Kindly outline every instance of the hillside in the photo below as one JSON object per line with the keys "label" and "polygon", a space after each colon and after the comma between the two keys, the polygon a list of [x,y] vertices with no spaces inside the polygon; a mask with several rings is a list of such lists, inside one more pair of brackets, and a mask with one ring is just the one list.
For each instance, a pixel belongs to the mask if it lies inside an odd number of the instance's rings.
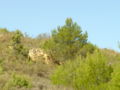
{"label": "hillside", "polygon": [[[47,65],[40,61],[36,62],[29,61],[28,58],[21,55],[16,54],[14,51],[10,46],[11,46],[12,38],[15,32],[11,32],[6,29],[0,29],[0,90],[63,90],[66,88],[61,86],[56,86],[52,84],[49,77],[56,66],[54,65]],[[46,37],[42,38],[43,37],[37,38],[33,38],[25,36],[20,40],[22,41],[21,43],[25,46],[23,47],[27,47],[27,49],[35,48],[39,48],[40,43],[42,43],[42,41],[46,40]],[[19,85],[17,86],[11,85],[16,82],[12,81],[14,75],[18,76],[18,78],[15,78],[19,80],[19,77],[24,79],[24,77],[28,78],[28,81],[30,78],[30,83],[32,84],[32,88],[20,87]],[[24,84],[25,82],[26,81],[21,81],[20,84]]]}
{"label": "hillside", "polygon": [[[6,29],[0,29],[0,90],[119,90],[120,88],[120,53],[117,52],[113,50],[107,49],[102,49],[98,47],[87,41],[88,36],[87,32],[83,33],[81,29],[77,24],[73,22],[71,18],[68,18],[65,25],[58,28],[52,31],[52,35],[50,36],[46,34],[41,34],[34,38],[30,37],[27,35],[23,34],[20,30],[10,31]],[[29,55],[31,49],[32,56],[29,56]],[[45,62],[48,61],[47,63]]]}

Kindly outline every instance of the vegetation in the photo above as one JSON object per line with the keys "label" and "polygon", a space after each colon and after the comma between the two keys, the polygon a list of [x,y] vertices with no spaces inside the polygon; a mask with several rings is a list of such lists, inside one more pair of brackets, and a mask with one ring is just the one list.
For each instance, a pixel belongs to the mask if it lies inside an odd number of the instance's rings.
{"label": "vegetation", "polygon": [[[102,49],[100,48],[88,41],[88,36],[87,32],[83,32],[79,25],[75,22],[73,22],[71,18],[67,18],[65,22],[65,25],[61,26],[54,30],[52,30],[51,35],[45,34],[40,34],[35,38],[30,37],[27,35],[23,34],[20,30],[10,31],[4,28],[0,30],[0,90],[119,90],[120,88],[120,55],[118,52],[105,48],[107,49]],[[44,50],[49,56],[51,63],[47,65],[42,62],[44,60],[39,60],[35,62],[32,62],[34,61],[28,59],[28,53],[31,48],[39,48],[44,49]],[[38,59],[42,59],[44,58],[40,58]]]}
{"label": "vegetation", "polygon": [[16,54],[20,54],[24,56],[27,56],[28,51],[27,51],[26,47],[25,49],[21,42],[21,37],[22,39],[23,35],[19,30],[16,30],[12,38],[12,42],[11,40],[12,43],[11,44],[13,49]]}
{"label": "vegetation", "polygon": [[74,23],[71,18],[67,18],[65,24],[65,25],[60,27],[60,26],[56,29],[52,31],[52,35],[50,39],[51,40],[46,41],[44,45],[43,43],[44,48],[48,50],[52,55],[52,58],[56,61],[64,62],[65,61],[70,59],[74,59],[77,55],[77,53],[81,50],[81,53],[78,54],[82,54],[82,51],[83,51],[85,55],[89,50],[85,50],[84,48],[84,51],[82,50],[81,49],[86,46],[87,47],[90,49],[90,48],[93,50],[91,51],[95,51],[92,49],[93,48],[92,44],[88,44],[87,39],[88,37],[87,32],[83,33],[79,25],[76,24],[78,23]]}
{"label": "vegetation", "polygon": [[4,89],[8,90],[14,87],[16,87],[23,88],[21,87],[31,88],[32,86],[31,81],[30,83],[30,78],[24,75],[18,75],[20,74],[16,75],[18,74],[13,74],[10,80],[5,84]]}
{"label": "vegetation", "polygon": [[99,52],[100,51],[96,51],[92,54],[88,54],[88,55],[85,59],[79,58],[78,58],[73,62],[74,61],[70,61],[65,64],[61,66],[58,66],[58,68],[54,73],[51,78],[54,84],[61,84],[74,87],[77,90],[89,90],[95,87],[99,87],[102,84],[108,83],[109,82],[111,78],[111,74],[113,70],[111,66],[109,65],[107,65],[106,57]]}

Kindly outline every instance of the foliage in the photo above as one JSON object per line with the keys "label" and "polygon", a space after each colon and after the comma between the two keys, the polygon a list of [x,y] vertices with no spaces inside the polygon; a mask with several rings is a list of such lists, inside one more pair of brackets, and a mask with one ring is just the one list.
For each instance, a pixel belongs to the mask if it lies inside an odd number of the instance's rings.
{"label": "foliage", "polygon": [[44,48],[49,50],[53,53],[52,56],[53,56],[55,60],[62,61],[63,61],[74,58],[76,54],[79,50],[81,48],[85,45],[87,44],[87,31],[86,33],[82,33],[82,31],[80,27],[80,26],[77,25],[77,23],[74,23],[71,18],[67,18],[66,21],[65,25],[61,27],[59,27],[56,29],[52,31],[52,36],[50,40],[46,41],[45,45],[44,43]]}
{"label": "foliage", "polygon": [[[52,31],[51,36],[47,34],[39,34],[37,37],[33,38],[27,35],[25,35],[20,31],[19,30],[13,31],[8,31],[8,30],[4,28],[0,28],[0,90],[37,90],[35,89],[42,90],[42,89],[49,90],[102,90],[120,90],[120,53],[117,52],[113,50],[107,48],[103,49],[97,47],[91,43],[87,41],[88,35],[87,37],[87,33],[83,33],[82,30],[79,25],[78,26],[75,22],[74,23],[70,17],[66,21],[64,26],[61,26],[56,29]],[[51,56],[50,59],[55,60],[58,64],[60,60],[65,62],[58,66],[57,64],[52,63],[48,65],[45,64],[39,61],[35,62],[29,61],[27,56],[28,54],[28,50],[32,48],[44,48],[46,53],[47,53]],[[53,83],[58,85],[55,85],[51,84],[49,75],[50,76]],[[55,73],[54,71],[55,68]]]}
{"label": "foliage", "polygon": [[0,28],[0,34],[2,33],[5,34],[3,33],[8,33],[9,31],[5,28]]}
{"label": "foliage", "polygon": [[109,82],[111,78],[112,68],[111,66],[107,65],[106,59],[108,59],[98,51],[96,51],[91,55],[90,53],[85,59],[79,58],[78,59],[74,61],[70,61],[67,63],[63,65],[58,67],[54,73],[51,78],[53,83],[55,84],[62,85],[60,84],[64,85],[68,85],[73,87],[77,90],[89,90],[93,88],[98,87],[102,84],[107,83]]}
{"label": "foliage", "polygon": [[31,87],[31,83],[30,83],[28,78],[24,76],[18,75],[13,75],[13,81],[12,81],[14,86],[24,87],[28,87],[26,88]]}
{"label": "foliage", "polygon": [[13,74],[11,79],[8,81],[4,87],[6,89],[13,88],[11,87],[16,87],[23,88],[21,87],[30,88],[32,87],[32,84],[29,77],[25,75]]}
{"label": "foliage", "polygon": [[23,35],[19,30],[16,30],[12,38],[12,46],[16,54],[20,54],[24,56],[27,56],[28,50],[27,52],[27,48],[25,48],[21,42],[21,37],[22,39]]}
{"label": "foliage", "polygon": [[12,38],[13,44],[17,44],[21,43],[21,37],[24,35],[20,32],[22,31],[16,30],[14,36]]}
{"label": "foliage", "polygon": [[86,57],[88,53],[92,53],[91,54],[97,49],[99,48],[91,43],[87,43],[87,44],[82,47],[84,48],[82,48],[78,51],[77,55],[79,55],[83,57]]}
{"label": "foliage", "polygon": [[120,90],[120,63],[118,63],[114,69],[113,73],[112,74],[112,78],[110,82],[109,83],[109,90]]}

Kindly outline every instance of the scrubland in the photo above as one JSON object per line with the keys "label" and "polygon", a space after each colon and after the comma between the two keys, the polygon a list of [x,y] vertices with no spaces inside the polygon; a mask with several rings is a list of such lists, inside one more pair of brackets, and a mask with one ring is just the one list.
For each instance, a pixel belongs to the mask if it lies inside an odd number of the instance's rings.
{"label": "scrubland", "polygon": [[[87,32],[83,32],[80,26],[75,22],[73,22],[71,18],[67,18],[64,26],[59,26],[56,30],[52,30],[51,35],[47,34],[40,34],[34,38],[30,37],[30,36],[23,33],[20,30],[10,31],[8,29],[2,28],[0,30],[0,90],[120,90],[120,54],[117,52],[113,50],[105,48],[104,49],[100,48],[88,41],[88,34]],[[32,49],[33,48],[40,48],[42,49],[49,55],[51,63],[47,64],[45,64],[43,58],[39,58],[38,60],[34,61],[28,58],[28,54],[30,49]]]}

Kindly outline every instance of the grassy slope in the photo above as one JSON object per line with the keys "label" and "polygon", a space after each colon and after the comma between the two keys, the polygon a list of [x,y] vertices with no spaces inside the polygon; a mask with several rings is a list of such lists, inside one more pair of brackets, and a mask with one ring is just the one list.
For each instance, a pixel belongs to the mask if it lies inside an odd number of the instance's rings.
{"label": "grassy slope", "polygon": [[[1,34],[0,32],[0,65],[2,68],[3,69],[0,73],[1,73],[0,78],[0,90],[3,90],[3,87],[8,83],[11,78],[12,74],[14,73],[22,75],[25,75],[31,78],[31,79],[33,86],[31,89],[30,88],[26,89],[28,88],[12,87],[11,90],[71,90],[73,89],[71,88],[60,86],[56,86],[51,83],[50,78],[49,78],[53,71],[56,67],[55,65],[46,65],[41,62],[36,62],[36,63],[28,61],[28,58],[23,57],[19,55],[14,54],[12,50],[9,48],[10,42],[11,44],[12,33]],[[43,42],[47,39],[46,37],[38,38],[33,38],[35,39],[28,37],[24,37],[26,38],[22,38],[22,43],[25,47],[29,49],[32,48],[38,48],[42,42]],[[108,56],[110,64],[113,64],[113,66],[120,62],[119,60],[120,55],[116,52],[112,50],[105,49],[101,49],[102,52],[107,56]]]}
{"label": "grassy slope", "polygon": [[[53,70],[54,70],[55,66],[53,65],[46,65],[41,62],[36,62],[36,63],[28,61],[28,58],[25,58],[21,56],[17,55],[14,54],[12,50],[12,49],[9,48],[10,42],[11,44],[12,33],[1,34],[0,32],[0,66],[1,66],[3,70],[0,72],[2,72],[0,76],[0,90],[3,90],[4,86],[5,88],[6,82],[7,84],[10,80],[13,73],[15,73],[21,75],[25,75],[31,78],[31,79],[33,86],[31,89],[29,87],[28,90],[70,90],[70,89],[60,86],[54,86],[51,82],[49,77]],[[37,39],[29,38],[31,37],[26,37],[22,39],[22,44],[23,42],[24,46],[28,48],[28,49],[36,47],[36,48],[39,47],[40,43],[41,41],[42,43],[42,40],[38,38]],[[13,87],[9,88],[12,90],[27,90],[27,88]]]}

